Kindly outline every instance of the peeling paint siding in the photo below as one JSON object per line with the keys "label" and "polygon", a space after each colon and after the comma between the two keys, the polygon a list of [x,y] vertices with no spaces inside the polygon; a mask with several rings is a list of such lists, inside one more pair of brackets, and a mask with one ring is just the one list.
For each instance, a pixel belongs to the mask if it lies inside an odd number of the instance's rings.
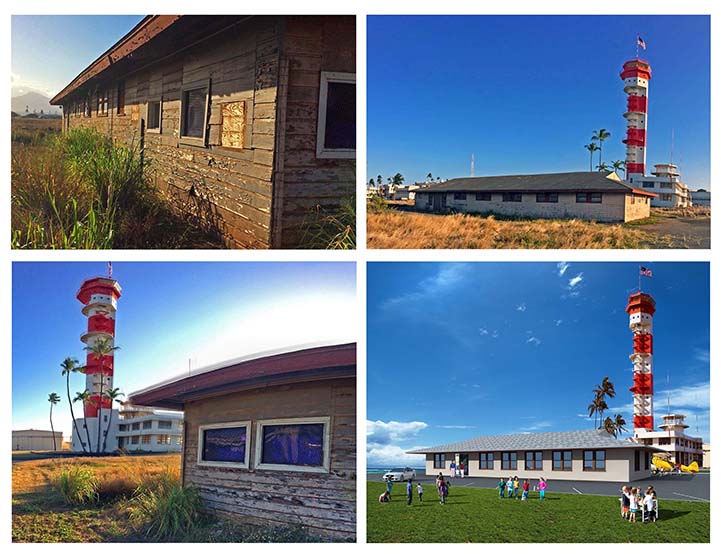
{"label": "peeling paint siding", "polygon": [[304,228],[314,219],[315,209],[334,210],[343,200],[355,194],[355,159],[317,159],[316,154],[320,77],[322,71],[355,73],[355,16],[318,17],[300,16],[287,18],[283,39],[282,55],[289,65],[285,125],[283,178],[279,220],[280,228],[276,247],[289,248],[300,247],[304,236]]}
{"label": "peeling paint siding", "polygon": [[[92,118],[72,115],[68,118],[68,127],[93,126],[103,133],[126,142],[140,142],[140,120],[146,118],[147,102],[162,99],[161,133],[145,132],[145,156],[151,163],[151,174],[155,182],[163,191],[200,217],[199,198],[207,201],[208,210],[201,217],[214,221],[232,248],[270,248],[270,222],[278,53],[277,21],[252,20],[242,26],[130,76],[126,80],[125,116],[116,114],[117,82],[108,84],[110,95],[109,116],[98,116],[93,105]],[[181,85],[210,78],[209,143],[217,146],[209,148],[184,146],[179,143]],[[252,106],[252,119],[246,125],[251,127],[249,148],[230,156],[218,150],[220,131],[220,101],[244,99]]]}
{"label": "peeling paint siding", "polygon": [[[185,440],[183,459],[185,483],[197,487],[202,498],[209,507],[230,518],[268,525],[301,524],[322,535],[334,538],[354,538],[356,529],[356,398],[355,380],[344,379],[261,389],[214,397],[188,403],[185,407]],[[331,416],[331,444],[330,473],[310,473],[256,470],[254,461],[256,420],[265,419]],[[249,469],[197,466],[198,426],[206,424],[251,420],[249,440]]]}

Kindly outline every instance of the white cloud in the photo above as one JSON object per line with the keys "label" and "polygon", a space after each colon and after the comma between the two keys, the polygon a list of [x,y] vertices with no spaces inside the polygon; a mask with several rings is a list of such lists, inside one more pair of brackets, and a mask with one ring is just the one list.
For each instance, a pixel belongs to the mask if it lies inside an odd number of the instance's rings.
{"label": "white cloud", "polygon": [[524,312],[526,311],[527,307],[525,302],[523,302],[517,306],[516,309],[517,311]]}
{"label": "white cloud", "polygon": [[707,382],[691,386],[667,390],[658,391],[656,398],[656,406],[662,403],[664,410],[666,407],[666,401],[670,399],[671,410],[674,411],[674,408],[683,407],[687,407],[697,409],[708,409],[710,404],[710,384]]}
{"label": "white cloud", "polygon": [[488,330],[484,328],[480,328],[479,331],[479,332],[481,336],[485,336],[489,334],[489,332]]}
{"label": "white cloud", "polygon": [[447,429],[474,429],[478,426],[466,425],[440,425],[436,427]]}
{"label": "white cloud", "polygon": [[577,287],[583,280],[583,273],[579,273],[579,274],[569,280],[568,285],[569,289],[572,289]]}
{"label": "white cloud", "polygon": [[402,422],[394,421],[384,422],[379,420],[375,421],[367,420],[367,441],[370,445],[371,443],[382,444],[389,444],[411,439],[417,436],[420,432],[428,427],[427,423],[418,421],[408,422]]}
{"label": "white cloud", "polygon": [[551,427],[552,426],[552,422],[548,421],[541,421],[534,424],[532,425],[527,427],[526,429],[530,431],[537,431],[543,429],[547,429]]}
{"label": "white cloud", "polygon": [[381,307],[386,310],[393,309],[409,303],[415,303],[427,297],[434,297],[438,295],[462,281],[467,275],[467,271],[472,267],[467,263],[444,263],[439,266],[438,272],[424,279],[415,287],[409,285],[408,293],[389,299],[382,303]]}
{"label": "white cloud", "polygon": [[557,265],[558,277],[562,277],[570,266],[570,264],[566,262],[559,262]]}
{"label": "white cloud", "polygon": [[368,444],[367,451],[367,463],[370,465],[387,465],[392,466],[396,465],[411,466],[423,466],[425,459],[424,455],[414,454],[407,454],[406,449],[393,445],[386,445]]}
{"label": "white cloud", "polygon": [[555,325],[558,326],[560,326],[563,322],[563,320],[561,319],[559,319],[555,321]]}
{"label": "white cloud", "polygon": [[534,344],[536,346],[540,345],[542,342],[541,340],[534,336],[530,337],[529,337],[526,342],[530,344]]}
{"label": "white cloud", "polygon": [[696,348],[695,350],[694,348],[694,355],[696,359],[697,360],[704,363],[709,363],[710,361],[710,354],[709,350],[705,349],[700,349]]}

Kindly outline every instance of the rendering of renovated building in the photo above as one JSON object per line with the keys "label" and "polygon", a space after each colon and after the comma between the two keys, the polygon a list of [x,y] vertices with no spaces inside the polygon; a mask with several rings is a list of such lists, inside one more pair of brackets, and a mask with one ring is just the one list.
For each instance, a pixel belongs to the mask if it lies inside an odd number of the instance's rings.
{"label": "rendering of renovated building", "polygon": [[474,213],[490,213],[527,218],[577,218],[602,222],[626,222],[645,218],[650,215],[650,200],[656,195],[634,187],[620,179],[615,173],[589,172],[457,178],[415,191],[415,207],[420,210],[441,213],[453,212]]}
{"label": "rendering of renovated building", "polygon": [[477,437],[456,443],[409,451],[408,454],[424,454],[426,461],[426,474],[434,476],[440,473],[450,475],[450,465],[453,461],[456,466],[463,464],[468,477],[505,477],[513,475],[535,478],[541,477],[553,480],[604,481],[630,482],[649,476],[651,472],[651,461],[655,449],[645,445],[615,438],[603,429],[577,431],[533,433]]}
{"label": "rendering of renovated building", "polygon": [[658,452],[666,453],[671,461],[680,465],[689,465],[695,461],[700,467],[706,466],[704,444],[701,438],[687,435],[685,431],[689,426],[683,422],[686,416],[679,414],[662,415],[662,423],[658,426],[661,431],[634,432],[634,440],[638,443],[654,447]]}
{"label": "rendering of renovated building", "polygon": [[356,523],[356,348],[355,343],[268,353],[221,363],[129,395],[131,404],[146,405],[184,411],[184,435],[181,478],[183,485],[196,487],[207,508],[231,519],[268,525],[301,525],[326,538],[346,540],[355,538]]}
{"label": "rendering of renovated building", "polygon": [[312,247],[308,227],[355,194],[356,101],[355,68],[355,16],[149,15],[91,64],[50,101],[63,107],[63,130],[91,126],[110,137],[138,147],[149,164],[149,177],[186,214],[222,236],[228,246],[240,248],[285,248]]}

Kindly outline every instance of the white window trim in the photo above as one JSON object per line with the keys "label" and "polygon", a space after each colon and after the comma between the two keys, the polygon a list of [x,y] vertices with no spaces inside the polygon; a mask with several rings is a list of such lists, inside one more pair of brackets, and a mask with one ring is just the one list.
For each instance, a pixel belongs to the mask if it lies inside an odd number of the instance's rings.
{"label": "white window trim", "polygon": [[[158,134],[162,134],[162,126],[163,104],[163,100],[161,96],[160,98],[156,99],[149,100],[146,104],[146,132]],[[158,128],[151,128],[147,125],[149,120],[149,112],[150,104],[155,102],[159,103],[158,120]]]}
{"label": "white window trim", "polygon": [[[200,425],[198,429],[198,437],[197,464],[200,466],[225,467],[245,469],[249,468],[250,443],[251,433],[251,421],[240,421],[238,422],[233,422],[217,423]],[[205,430],[232,428],[235,427],[246,427],[246,446],[244,462],[212,461],[207,461],[202,459],[203,449],[203,434]]]}
{"label": "white window trim", "polygon": [[333,82],[349,83],[356,84],[356,74],[343,72],[328,72],[322,71],[320,78],[320,86],[318,112],[318,122],[316,144],[316,157],[323,159],[354,159],[356,156],[356,149],[327,149],[324,147],[325,141],[325,132],[327,112],[327,105],[328,83]]}
{"label": "white window trim", "polygon": [[[256,422],[255,457],[255,469],[260,470],[293,471],[316,473],[330,473],[331,433],[331,419],[328,415],[323,417],[295,418],[274,419],[260,420]],[[286,465],[274,464],[266,464],[262,462],[263,435],[263,427],[267,425],[283,425],[286,424],[324,424],[323,451],[323,465],[315,467],[311,466]]]}
{"label": "white window trim", "polygon": [[[208,123],[210,98],[210,79],[204,79],[182,85],[181,89],[179,119],[179,143],[182,144],[201,147],[206,147],[208,138]],[[183,135],[184,131],[183,125],[184,103],[185,93],[191,90],[205,88],[205,104],[203,126],[203,132],[202,137],[196,137]]]}

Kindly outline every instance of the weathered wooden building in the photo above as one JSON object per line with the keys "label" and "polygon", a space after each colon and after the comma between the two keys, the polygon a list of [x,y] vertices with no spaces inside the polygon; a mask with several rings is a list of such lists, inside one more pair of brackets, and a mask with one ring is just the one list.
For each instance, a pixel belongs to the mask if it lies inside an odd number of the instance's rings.
{"label": "weathered wooden building", "polygon": [[329,539],[354,539],[356,528],[356,345],[352,343],[304,349],[229,362],[132,394],[130,404],[149,405],[185,411],[182,469],[183,485],[197,487],[204,502],[211,509],[229,518],[271,526],[299,524]]}
{"label": "weathered wooden building", "polygon": [[356,96],[355,91],[355,16],[217,16],[148,16],[91,64],[50,101],[63,107],[64,130],[90,125],[117,139],[144,146],[144,156],[151,161],[152,179],[184,208],[212,221],[233,248],[285,248],[308,247],[307,229],[321,211],[332,211],[355,193]]}
{"label": "weathered wooden building", "polygon": [[420,210],[441,213],[453,212],[474,213],[492,213],[523,218],[574,218],[604,222],[627,222],[650,217],[650,200],[657,195],[635,187],[621,180],[615,173],[591,172],[568,172],[564,173],[458,178],[415,190],[415,207]]}

